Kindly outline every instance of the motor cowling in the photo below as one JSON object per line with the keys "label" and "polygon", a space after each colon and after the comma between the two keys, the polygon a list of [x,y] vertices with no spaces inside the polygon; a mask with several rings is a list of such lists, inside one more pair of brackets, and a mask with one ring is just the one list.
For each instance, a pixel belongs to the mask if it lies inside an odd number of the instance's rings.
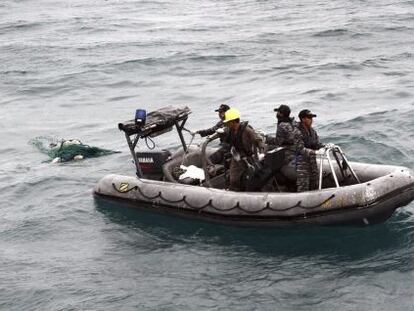
{"label": "motor cowling", "polygon": [[137,159],[141,168],[144,178],[162,180],[163,176],[163,172],[162,167],[166,161],[170,158],[171,154],[169,150],[162,150],[158,151],[152,151],[136,152]]}

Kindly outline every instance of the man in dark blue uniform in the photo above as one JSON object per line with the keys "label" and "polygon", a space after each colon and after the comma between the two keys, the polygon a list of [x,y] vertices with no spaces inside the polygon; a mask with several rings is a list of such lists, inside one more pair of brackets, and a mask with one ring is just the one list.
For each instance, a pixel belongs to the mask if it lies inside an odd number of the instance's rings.
{"label": "man in dark blue uniform", "polygon": [[[298,191],[305,191],[318,189],[318,172],[315,152],[310,152],[304,155],[303,154],[304,160],[298,162],[297,173],[297,179]],[[298,128],[301,133],[302,138],[303,142],[305,148],[315,151],[325,146],[320,143],[319,138],[316,131],[312,128],[313,119],[317,116],[307,109],[303,109],[299,114],[300,123],[298,124]]]}
{"label": "man in dark blue uniform", "polygon": [[297,152],[298,147],[297,144],[297,140],[298,134],[296,122],[290,116],[290,110],[289,106],[283,104],[273,110],[278,114],[276,116],[278,121],[277,126],[276,135],[275,137],[269,136],[266,137],[266,143],[273,146],[282,147],[286,147],[285,156],[285,163],[287,164],[293,160]]}
{"label": "man in dark blue uniform", "polygon": [[[290,118],[290,108],[286,105],[281,105],[273,110],[277,113],[277,118],[278,122],[277,127],[276,137],[267,137],[266,142],[271,145],[285,147],[285,164],[282,170],[283,175],[293,177],[294,173],[296,176],[296,186],[297,192],[307,191],[312,189],[316,189],[317,185],[317,169],[316,164],[315,149],[311,148],[305,144],[303,134],[300,129],[301,125],[294,121],[294,118]],[[311,165],[315,172],[311,174],[310,169]],[[311,176],[315,178],[310,182]],[[315,165],[313,166],[310,164],[312,161]],[[300,117],[303,116],[303,111]],[[310,188],[310,183],[313,185]]]}
{"label": "man in dark blue uniform", "polygon": [[309,109],[305,109],[301,111],[300,110],[299,116],[300,122],[298,126],[298,127],[302,134],[305,148],[308,148],[314,150],[318,150],[323,147],[324,147],[324,145],[320,143],[319,138],[317,132],[313,129],[312,124],[313,124],[313,120],[317,115],[312,113]]}

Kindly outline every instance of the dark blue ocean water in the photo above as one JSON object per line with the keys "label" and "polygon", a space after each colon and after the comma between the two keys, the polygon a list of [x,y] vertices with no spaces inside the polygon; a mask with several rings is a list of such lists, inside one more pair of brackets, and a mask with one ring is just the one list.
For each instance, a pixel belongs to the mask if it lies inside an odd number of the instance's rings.
{"label": "dark blue ocean water", "polygon": [[[187,126],[196,130],[216,123],[215,107],[224,102],[241,109],[242,117],[259,129],[275,131],[273,107],[287,102],[295,114],[306,107],[318,114],[314,124],[323,141],[340,144],[352,160],[414,166],[414,1],[357,0],[343,1],[269,1],[261,0],[217,1],[113,0],[107,1],[1,0],[0,8],[0,310],[334,310],[411,310],[414,302],[414,204],[401,208],[387,223],[363,228],[342,228],[244,229],[227,227],[144,213],[94,201],[90,189],[107,173],[133,174],[133,167],[123,135],[117,129],[117,123],[132,118],[136,108],[156,109],[168,105],[189,105],[193,112]],[[81,139],[85,143],[123,153],[71,163],[53,164],[45,162],[49,158],[28,143],[40,136]],[[174,147],[179,143],[172,133],[155,140],[159,147]]]}

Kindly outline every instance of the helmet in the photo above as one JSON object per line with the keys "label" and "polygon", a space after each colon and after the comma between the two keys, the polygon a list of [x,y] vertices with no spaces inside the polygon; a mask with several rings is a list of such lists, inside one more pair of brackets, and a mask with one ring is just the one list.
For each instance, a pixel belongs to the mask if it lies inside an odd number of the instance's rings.
{"label": "helmet", "polygon": [[226,123],[230,121],[237,120],[235,119],[240,119],[240,113],[237,109],[233,108],[231,108],[225,112],[225,117],[223,122]]}

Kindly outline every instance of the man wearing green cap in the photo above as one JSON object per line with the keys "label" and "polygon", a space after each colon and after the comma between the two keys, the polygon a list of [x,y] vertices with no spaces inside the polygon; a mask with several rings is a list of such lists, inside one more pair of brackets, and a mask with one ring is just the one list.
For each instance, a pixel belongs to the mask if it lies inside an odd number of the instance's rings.
{"label": "man wearing green cap", "polygon": [[219,113],[218,114],[220,120],[212,127],[207,129],[201,130],[196,131],[195,134],[199,134],[202,138],[203,137],[214,134],[215,133],[217,129],[221,128],[224,126],[223,119],[224,121],[225,112],[231,108],[227,105],[225,104],[221,104],[219,108],[214,111]]}
{"label": "man wearing green cap", "polygon": [[[225,132],[224,124],[225,112],[231,108],[225,104],[221,104],[219,108],[214,111],[219,113],[218,114],[220,120],[212,127],[207,129],[197,131],[192,134],[198,134],[203,137],[214,134],[218,130],[224,128],[224,132]],[[220,137],[220,146],[218,150],[213,153],[210,157],[210,161],[215,164],[224,164],[226,158],[230,150],[228,144],[223,141],[223,137],[227,134],[223,133]]]}

